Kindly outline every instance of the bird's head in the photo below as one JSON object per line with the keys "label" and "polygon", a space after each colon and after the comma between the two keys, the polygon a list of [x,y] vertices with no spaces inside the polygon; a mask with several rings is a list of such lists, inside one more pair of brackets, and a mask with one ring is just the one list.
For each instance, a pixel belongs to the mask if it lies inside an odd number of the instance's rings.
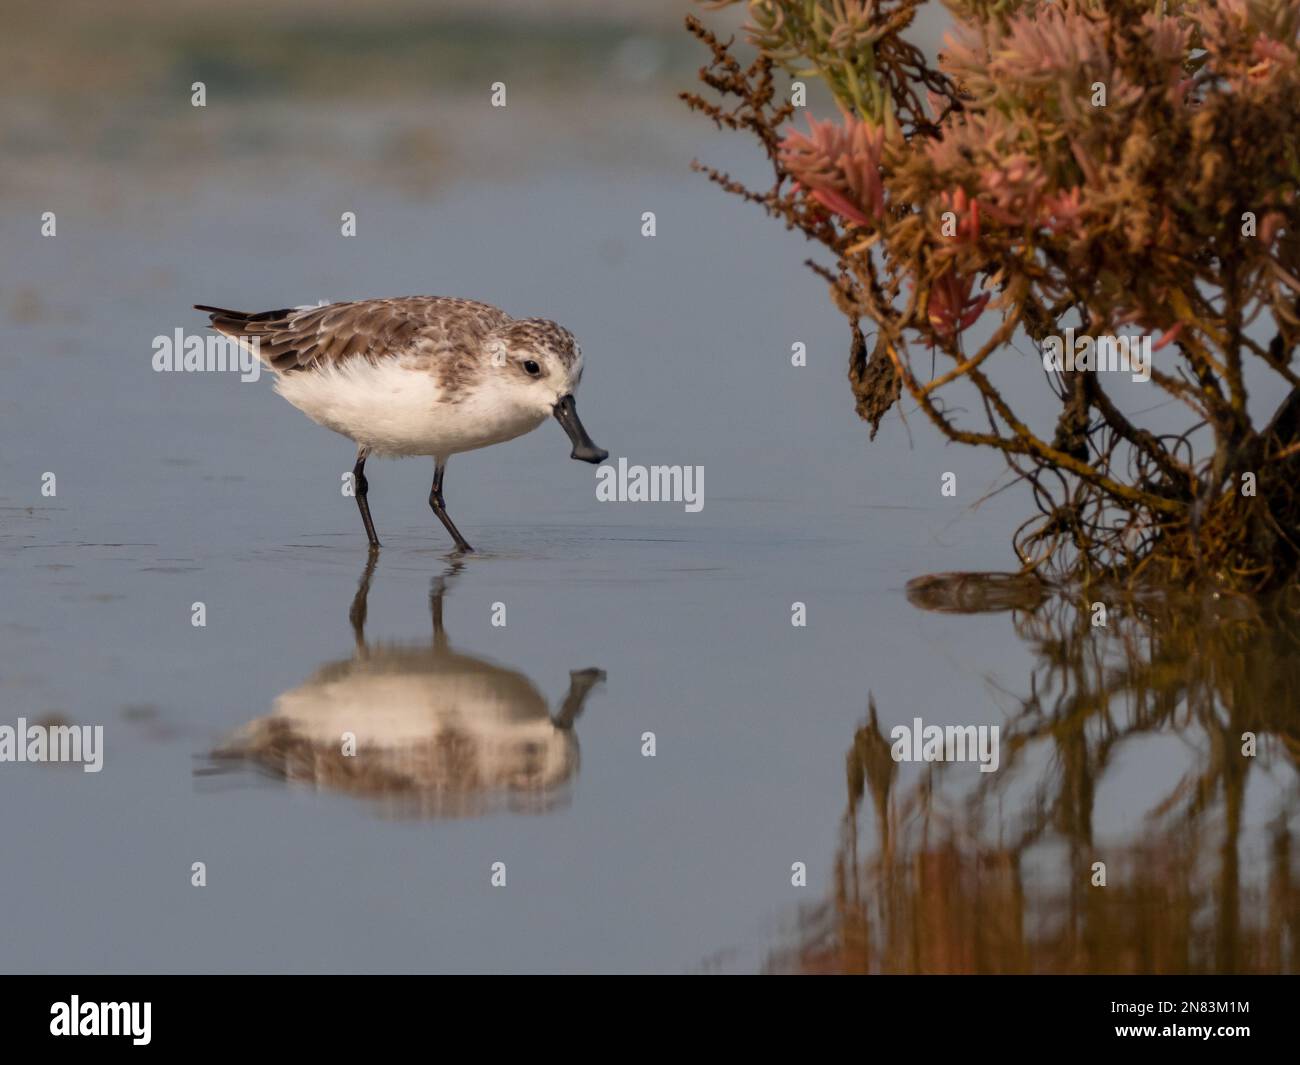
{"label": "bird's head", "polygon": [[572,334],[554,322],[544,319],[513,320],[494,331],[487,344],[488,360],[497,377],[497,386],[507,392],[513,404],[532,411],[541,417],[552,415],[559,421],[573,444],[572,458],[593,463],[604,462],[609,453],[593,443],[578,417],[574,397],[582,376],[583,364],[581,350]]}

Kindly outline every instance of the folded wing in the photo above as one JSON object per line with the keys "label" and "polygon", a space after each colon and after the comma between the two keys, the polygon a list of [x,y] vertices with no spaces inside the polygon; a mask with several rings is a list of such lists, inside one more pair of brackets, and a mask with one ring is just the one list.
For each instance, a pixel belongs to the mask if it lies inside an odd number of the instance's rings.
{"label": "folded wing", "polygon": [[358,357],[373,361],[419,351],[435,355],[450,349],[460,353],[477,350],[487,335],[511,319],[494,307],[474,301],[441,297],[409,297],[356,301],[249,313],[202,305],[195,308],[209,314],[212,328],[258,354],[277,373],[288,373],[338,363]]}

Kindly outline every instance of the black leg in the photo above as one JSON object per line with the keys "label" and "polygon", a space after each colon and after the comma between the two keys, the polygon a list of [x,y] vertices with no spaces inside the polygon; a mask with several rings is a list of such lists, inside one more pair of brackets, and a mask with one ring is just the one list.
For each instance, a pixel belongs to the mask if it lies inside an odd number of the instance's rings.
{"label": "black leg", "polygon": [[353,470],[355,495],[372,552],[381,546],[376,533],[367,502],[368,482],[364,473],[364,466],[369,453],[367,448],[358,448],[356,463]]}
{"label": "black leg", "polygon": [[452,559],[444,573],[434,578],[431,583],[429,599],[433,631],[433,644],[436,650],[447,649],[448,640],[443,623],[443,598],[446,592],[448,581],[463,569],[465,564],[458,559]]}
{"label": "black leg", "polygon": [[355,643],[359,656],[364,657],[367,651],[364,629],[367,615],[367,601],[373,575],[375,570],[378,552],[372,549],[349,611],[349,618],[354,634]]}
{"label": "black leg", "polygon": [[431,507],[448,532],[454,539],[458,550],[471,553],[473,549],[460,533],[447,513],[442,492],[442,488],[446,465],[444,460],[435,460],[435,473],[429,501]]}

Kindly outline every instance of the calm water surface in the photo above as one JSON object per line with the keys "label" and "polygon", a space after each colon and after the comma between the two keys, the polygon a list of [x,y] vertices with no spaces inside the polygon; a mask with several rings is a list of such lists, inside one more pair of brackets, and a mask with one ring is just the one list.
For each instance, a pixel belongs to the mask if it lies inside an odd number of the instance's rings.
{"label": "calm water surface", "polygon": [[[943,447],[918,419],[890,419],[870,446],[845,382],[847,330],[802,262],[807,247],[685,170],[696,154],[758,178],[756,160],[661,102],[644,110],[634,138],[616,120],[589,135],[615,152],[553,151],[535,130],[528,160],[419,189],[341,164],[277,172],[274,142],[251,141],[237,161],[102,159],[42,190],[10,187],[0,221],[0,340],[6,371],[0,415],[0,723],[51,716],[106,728],[105,769],[0,765],[0,835],[6,851],[0,966],[15,971],[212,971],[1293,970],[1297,968],[1295,655],[1285,629],[1269,621],[1220,646],[1165,619],[1129,616],[1098,635],[1071,603],[972,615],[908,601],[907,581],[933,571],[1008,568],[1010,534],[1029,504],[1014,490],[972,507],[1002,476],[992,459]],[[617,459],[704,466],[705,506],[598,503],[593,469],[571,461],[559,426],[450,463],[446,491],[451,514],[480,552],[455,566],[426,503],[431,462],[371,463],[371,503],[385,548],[371,572],[354,503],[339,492],[352,449],[274,397],[268,380],[151,372],[152,337],[202,326],[194,301],[245,307],[423,292],[472,296],[569,325],[589,360],[579,405],[591,435]],[[990,779],[971,764],[930,771],[880,758],[891,727],[913,721],[1003,726],[1003,768]],[[346,763],[323,739],[360,714],[363,757]],[[380,112],[338,115],[339,143],[366,145]],[[1247,728],[1262,737],[1255,761],[1233,757]],[[59,211],[59,237],[38,237],[39,211]],[[358,238],[337,236],[343,210],[358,212]],[[942,472],[958,473],[959,500],[938,495]],[[1108,863],[1108,887],[1088,886],[1097,860]],[[809,366],[789,366],[794,341],[807,344]],[[639,236],[646,210],[657,212],[658,236]],[[194,861],[207,863],[207,887],[190,886]],[[57,497],[40,495],[44,472],[57,474]],[[790,625],[794,602],[807,605],[807,627]],[[489,886],[495,862],[507,867],[506,887]],[[193,603],[206,604],[206,627],[190,625]],[[398,178],[428,164],[403,157]]]}

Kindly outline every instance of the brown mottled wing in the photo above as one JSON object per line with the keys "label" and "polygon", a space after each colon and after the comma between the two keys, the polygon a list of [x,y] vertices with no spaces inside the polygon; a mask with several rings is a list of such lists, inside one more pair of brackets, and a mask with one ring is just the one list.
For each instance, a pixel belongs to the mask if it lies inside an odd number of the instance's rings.
{"label": "brown mottled wing", "polygon": [[471,353],[491,330],[510,319],[504,313],[488,305],[461,299],[432,297],[411,297],[338,303],[316,307],[290,308],[251,314],[203,306],[195,308],[209,312],[213,329],[235,339],[257,338],[261,358],[276,372],[289,373],[314,367],[338,364],[357,356],[371,360],[419,352],[434,355],[450,350],[461,356]]}

